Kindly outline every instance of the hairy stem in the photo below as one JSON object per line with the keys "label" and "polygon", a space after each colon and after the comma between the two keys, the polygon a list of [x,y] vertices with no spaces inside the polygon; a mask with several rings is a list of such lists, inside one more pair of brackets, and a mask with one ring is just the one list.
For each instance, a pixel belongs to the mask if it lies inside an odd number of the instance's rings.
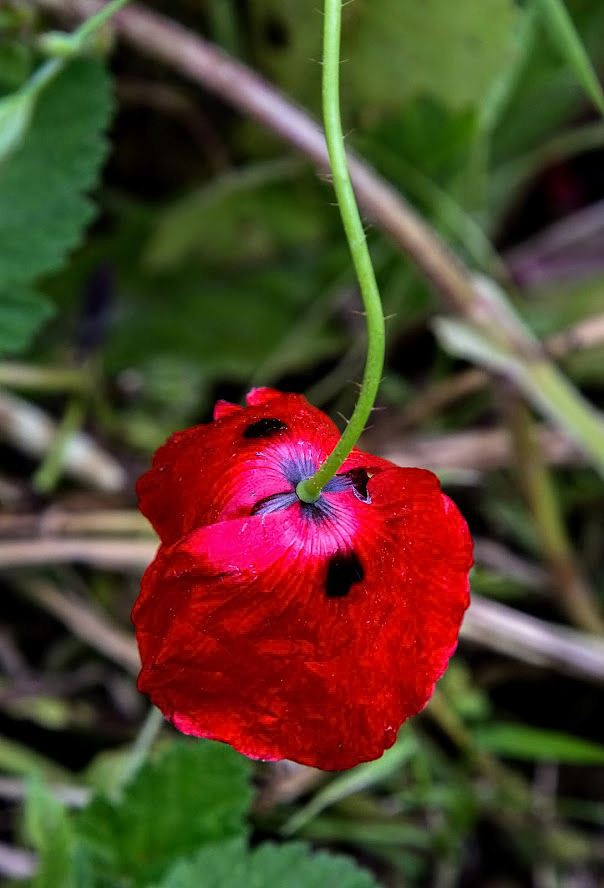
{"label": "hairy stem", "polygon": [[368,340],[366,365],[359,397],[353,414],[339,441],[327,459],[310,479],[300,482],[296,492],[303,501],[312,502],[317,499],[322,488],[336,473],[356,443],[365,426],[374,404],[381,379],[384,359],[385,326],[380,297],[362,223],[360,217],[349,174],[341,122],[339,94],[340,43],[341,25],[341,0],[325,0],[324,13],[324,43],[322,88],[324,124],[334,187],[351,255],[359,283],[365,311]]}

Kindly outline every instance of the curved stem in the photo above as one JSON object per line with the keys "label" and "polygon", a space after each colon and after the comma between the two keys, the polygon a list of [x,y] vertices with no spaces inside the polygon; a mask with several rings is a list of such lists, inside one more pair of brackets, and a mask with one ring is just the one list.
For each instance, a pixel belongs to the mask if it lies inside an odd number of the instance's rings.
{"label": "curved stem", "polygon": [[368,354],[359,398],[352,416],[337,445],[313,477],[300,483],[297,488],[297,494],[303,501],[312,502],[317,500],[323,487],[336,473],[356,443],[366,424],[374,404],[381,379],[384,359],[385,326],[380,297],[348,169],[340,115],[339,94],[340,41],[341,23],[341,0],[325,0],[323,43],[323,69],[322,88],[324,125],[334,187],[352,259],[359,283],[365,311],[368,339]]}

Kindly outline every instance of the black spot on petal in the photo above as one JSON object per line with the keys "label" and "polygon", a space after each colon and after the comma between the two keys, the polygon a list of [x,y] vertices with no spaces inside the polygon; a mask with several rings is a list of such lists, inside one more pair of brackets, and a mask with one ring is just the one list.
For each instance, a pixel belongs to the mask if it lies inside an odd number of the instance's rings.
{"label": "black spot on petal", "polygon": [[366,503],[370,503],[371,499],[368,493],[367,487],[369,479],[369,476],[363,468],[351,469],[348,473],[354,492],[358,499]]}
{"label": "black spot on petal", "polygon": [[275,418],[264,418],[247,426],[243,432],[243,437],[250,439],[254,439],[268,437],[273,435],[288,428],[286,424],[280,420]]}
{"label": "black spot on petal", "polygon": [[341,598],[347,596],[353,584],[361,581],[364,577],[364,571],[358,556],[353,552],[345,554],[337,554],[331,557],[328,563],[327,575],[325,586],[325,593],[328,598]]}
{"label": "black spot on petal", "polygon": [[356,498],[367,504],[371,504],[371,499],[367,487],[370,477],[364,468],[355,468],[344,473],[335,475],[325,486],[324,493],[340,493],[351,489]]}

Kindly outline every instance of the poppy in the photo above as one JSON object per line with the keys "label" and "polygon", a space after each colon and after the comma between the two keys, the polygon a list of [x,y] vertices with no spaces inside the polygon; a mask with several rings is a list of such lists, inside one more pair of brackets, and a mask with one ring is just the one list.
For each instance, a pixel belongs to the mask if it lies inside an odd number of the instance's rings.
{"label": "poppy", "polygon": [[298,482],[312,476],[338,442],[339,432],[330,419],[300,396],[260,387],[249,392],[246,408],[219,401],[212,422],[176,433],[155,454],[151,468],[136,484],[141,509],[159,534],[161,546],[146,573],[132,614],[143,666],[137,685],[181,732],[226,742],[250,757],[269,760],[286,758],[327,770],[340,770],[378,757],[394,743],[402,722],[425,707],[455,648],[462,617],[469,603],[468,574],[472,561],[472,543],[464,520],[431,471],[402,467],[354,449],[314,504],[302,502],[295,493]]}

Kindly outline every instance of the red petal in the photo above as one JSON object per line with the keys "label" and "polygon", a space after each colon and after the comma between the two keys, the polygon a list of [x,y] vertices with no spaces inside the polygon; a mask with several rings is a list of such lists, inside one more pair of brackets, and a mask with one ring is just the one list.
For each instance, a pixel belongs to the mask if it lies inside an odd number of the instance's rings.
{"label": "red petal", "polygon": [[221,399],[216,402],[213,413],[213,419],[217,420],[229,415],[239,412],[243,409],[241,406],[233,404],[222,399]]}
{"label": "red petal", "polygon": [[[138,685],[182,731],[225,741],[249,755],[265,759],[287,758],[326,769],[341,769],[377,757],[394,742],[400,723],[423,708],[455,647],[461,618],[468,603],[467,573],[471,564],[471,543],[465,522],[431,473],[421,470],[380,467],[368,485],[372,504],[361,503],[350,491],[338,495],[338,503],[347,510],[345,521],[332,522],[329,528],[303,518],[297,505],[277,513],[226,521],[197,529],[174,547],[163,546],[146,574],[133,615],[143,663]],[[352,585],[345,598],[330,599],[324,594],[328,556],[352,548],[362,563],[365,579]]]}
{"label": "red petal", "polygon": [[[140,478],[136,487],[141,511],[150,521],[164,543],[171,544],[199,526],[248,514],[258,500],[284,490],[282,462],[285,455],[306,451],[318,464],[327,457],[339,437],[337,428],[323,412],[311,406],[302,395],[280,393],[268,388],[257,388],[248,394],[249,408],[240,408],[219,401],[216,421],[176,433],[155,453],[151,469]],[[288,431],[266,440],[246,439],[243,433],[250,425],[268,417],[277,418],[287,425]]]}
{"label": "red petal", "polygon": [[[271,402],[278,401],[284,397],[292,397],[287,395],[284,396],[280,391],[266,387],[258,387],[250,390],[246,397],[246,404],[249,406],[262,406]],[[294,395],[293,397],[303,398],[303,397]]]}

